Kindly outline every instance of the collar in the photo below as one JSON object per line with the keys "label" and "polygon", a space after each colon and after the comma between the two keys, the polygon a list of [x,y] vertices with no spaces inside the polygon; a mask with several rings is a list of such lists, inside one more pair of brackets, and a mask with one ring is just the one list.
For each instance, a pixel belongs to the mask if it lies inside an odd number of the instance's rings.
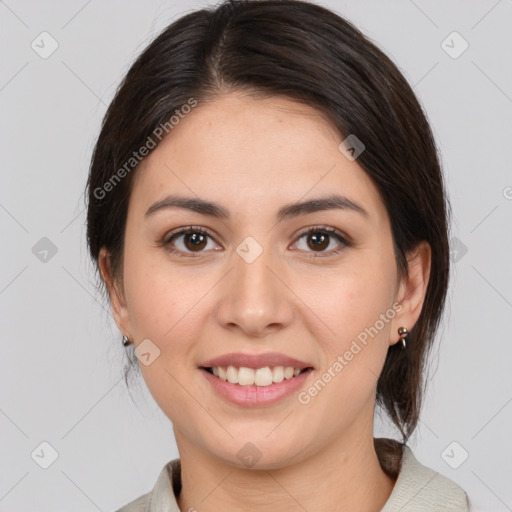
{"label": "collar", "polygon": [[[392,492],[383,508],[379,512],[403,512],[423,510],[450,510],[467,511],[467,497],[464,491],[456,484],[432,469],[421,464],[407,445],[402,445],[402,458],[400,470]],[[149,503],[144,512],[181,512],[178,506],[176,497],[181,491],[181,460],[177,458],[167,463],[162,470],[153,489],[149,494]]]}

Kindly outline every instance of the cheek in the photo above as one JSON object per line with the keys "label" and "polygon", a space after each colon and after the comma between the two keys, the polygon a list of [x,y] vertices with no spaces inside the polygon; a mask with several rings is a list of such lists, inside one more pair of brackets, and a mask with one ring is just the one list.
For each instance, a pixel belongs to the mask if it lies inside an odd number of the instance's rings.
{"label": "cheek", "polygon": [[134,246],[126,254],[124,273],[125,290],[131,326],[137,343],[149,338],[161,355],[149,366],[139,365],[149,385],[154,379],[166,378],[164,371],[168,370],[177,375],[184,375],[191,370],[198,341],[204,338],[209,309],[211,305],[209,291],[213,289],[220,278],[213,270],[206,268],[202,271],[193,266],[178,268],[175,263],[169,262],[163,250],[141,249]]}
{"label": "cheek", "polygon": [[374,402],[377,382],[384,363],[388,348],[388,342],[393,311],[389,312],[393,302],[388,283],[374,279],[366,272],[341,279],[319,306],[325,314],[321,317],[333,332],[322,329],[325,335],[316,337],[317,349],[323,353],[322,368],[316,379],[300,398],[300,404],[310,404],[315,408],[317,416],[335,424],[340,428],[346,428],[354,418],[371,410]]}
{"label": "cheek", "polygon": [[139,338],[149,338],[158,345],[162,345],[164,341],[179,325],[180,319],[185,319],[199,299],[201,291],[193,282],[186,279],[183,272],[173,271],[171,264],[167,262],[162,250],[140,248],[135,246],[125,248],[124,275],[125,288],[128,310],[135,336]]}
{"label": "cheek", "polygon": [[200,316],[202,309],[201,299],[208,287],[206,282],[193,278],[192,274],[188,277],[182,272],[171,271],[171,266],[150,254],[132,249],[125,261],[125,289],[131,323],[137,344],[149,339],[150,362],[146,365],[142,356],[138,362],[141,373],[151,394],[156,402],[169,418],[175,419],[180,413],[189,418],[196,412],[187,392],[193,358],[194,340],[201,339],[202,323]]}
{"label": "cheek", "polygon": [[382,369],[389,345],[392,321],[395,314],[393,307],[396,277],[395,264],[392,256],[376,256],[374,251],[372,255],[362,255],[330,281],[327,293],[316,295],[318,311],[322,311],[321,319],[330,328],[328,330],[317,324],[317,332],[324,332],[325,336],[317,337],[317,341],[324,354],[323,370],[331,375],[325,375],[325,381],[337,382],[333,385],[327,385],[327,391],[320,400],[325,406],[328,415],[329,404],[336,403],[348,413],[353,408],[352,414],[367,401],[372,400],[378,376]]}
{"label": "cheek", "polygon": [[333,336],[342,344],[356,337],[361,332],[374,325],[381,315],[386,313],[393,303],[394,293],[394,273],[392,265],[383,265],[379,262],[364,262],[362,259],[358,267],[346,272],[340,272],[338,277],[332,279],[326,292],[315,298],[318,310],[322,312],[322,319],[334,332]]}

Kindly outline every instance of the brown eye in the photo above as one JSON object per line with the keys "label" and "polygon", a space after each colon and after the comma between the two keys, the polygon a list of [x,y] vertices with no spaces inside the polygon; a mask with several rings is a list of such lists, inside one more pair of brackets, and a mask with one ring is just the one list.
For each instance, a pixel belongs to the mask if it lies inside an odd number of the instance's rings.
{"label": "brown eye", "polygon": [[[309,253],[309,256],[318,257],[335,255],[345,248],[351,246],[351,243],[333,228],[316,227],[308,229],[301,234],[296,244],[299,250]],[[305,238],[305,243],[300,242]],[[319,253],[315,254],[311,255],[311,253]]]}
{"label": "brown eye", "polygon": [[308,246],[315,251],[318,250],[322,251],[326,249],[329,245],[330,239],[330,235],[319,232],[315,232],[307,235],[308,241]]}
{"label": "brown eye", "polygon": [[184,244],[186,248],[192,251],[199,251],[203,249],[207,244],[207,238],[204,234],[196,232],[192,232],[194,233],[184,235]]}
{"label": "brown eye", "polygon": [[[169,235],[161,244],[170,252],[185,256],[199,256],[202,252],[206,252],[207,249],[218,249],[219,247],[214,241],[211,235],[199,228],[188,227],[186,228],[182,228]],[[209,242],[211,245],[208,247]]]}

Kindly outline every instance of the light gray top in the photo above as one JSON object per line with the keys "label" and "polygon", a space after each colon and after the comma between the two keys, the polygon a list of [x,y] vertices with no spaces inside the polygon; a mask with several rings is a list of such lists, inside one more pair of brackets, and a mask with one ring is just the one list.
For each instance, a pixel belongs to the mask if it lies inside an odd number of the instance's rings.
{"label": "light gray top", "polygon": [[[391,494],[381,512],[424,512],[469,511],[467,496],[463,489],[451,480],[435,471],[423,465],[417,460],[408,446],[403,445],[402,463],[398,477]],[[152,491],[127,504],[116,512],[181,512],[177,504],[176,497],[179,493],[181,488],[181,478],[180,459],[178,458],[167,463],[162,470]]]}

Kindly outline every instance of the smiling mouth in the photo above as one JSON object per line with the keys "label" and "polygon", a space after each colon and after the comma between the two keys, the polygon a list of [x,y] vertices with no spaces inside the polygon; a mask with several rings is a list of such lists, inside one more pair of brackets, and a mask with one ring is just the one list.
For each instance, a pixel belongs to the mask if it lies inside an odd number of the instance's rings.
{"label": "smiling mouth", "polygon": [[302,374],[313,370],[313,367],[299,368],[279,366],[271,367],[265,367],[256,369],[245,367],[239,367],[230,366],[226,367],[201,367],[201,369],[222,380],[238,386],[258,386],[262,387],[269,386],[273,384],[277,384],[283,381],[292,379]]}

